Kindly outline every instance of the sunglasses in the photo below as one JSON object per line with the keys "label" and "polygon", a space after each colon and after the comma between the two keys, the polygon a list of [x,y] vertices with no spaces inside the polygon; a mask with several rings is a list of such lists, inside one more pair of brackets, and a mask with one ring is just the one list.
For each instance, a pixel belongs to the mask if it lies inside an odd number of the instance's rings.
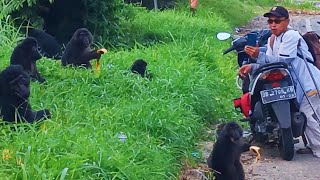
{"label": "sunglasses", "polygon": [[268,24],[273,24],[273,22],[276,24],[280,24],[281,22],[287,20],[285,19],[280,20],[282,19],[273,19],[275,20],[271,19],[269,19],[267,20]]}

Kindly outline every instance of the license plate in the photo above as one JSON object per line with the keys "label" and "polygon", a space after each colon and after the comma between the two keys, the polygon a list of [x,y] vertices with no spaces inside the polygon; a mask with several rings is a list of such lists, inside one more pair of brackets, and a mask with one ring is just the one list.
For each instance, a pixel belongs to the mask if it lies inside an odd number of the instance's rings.
{"label": "license plate", "polygon": [[263,105],[264,104],[270,103],[276,101],[284,100],[296,98],[296,94],[295,91],[294,86],[289,86],[285,87],[281,87],[275,88],[269,90],[265,90],[260,92],[262,101]]}

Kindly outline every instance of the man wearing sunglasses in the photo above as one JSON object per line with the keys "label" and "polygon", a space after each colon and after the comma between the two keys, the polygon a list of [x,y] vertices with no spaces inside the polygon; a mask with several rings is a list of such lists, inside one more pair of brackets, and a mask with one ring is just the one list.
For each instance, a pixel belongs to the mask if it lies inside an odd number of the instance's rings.
{"label": "man wearing sunglasses", "polygon": [[[297,100],[300,106],[300,111],[304,112],[307,117],[307,126],[305,132],[309,142],[310,147],[303,149],[299,149],[296,153],[313,153],[316,157],[320,157],[320,127],[316,120],[317,117],[320,117],[320,99],[318,95],[317,89],[304,61],[301,57],[301,53],[308,61],[313,61],[312,54],[308,51],[308,47],[301,35],[297,31],[290,29],[289,21],[289,13],[283,6],[275,6],[268,12],[263,15],[269,19],[267,21],[273,37],[268,39],[267,50],[266,52],[260,52],[259,47],[247,46],[244,49],[246,53],[257,60],[257,63],[243,65],[239,70],[239,75],[243,77],[250,73],[254,73],[259,66],[267,63],[276,62],[285,62],[291,66],[290,70],[296,88]],[[315,66],[308,62],[308,66],[316,82],[318,87],[320,87],[320,71]],[[304,90],[313,106],[316,112],[313,111],[307,99],[304,94]],[[302,84],[299,84],[298,78]]]}

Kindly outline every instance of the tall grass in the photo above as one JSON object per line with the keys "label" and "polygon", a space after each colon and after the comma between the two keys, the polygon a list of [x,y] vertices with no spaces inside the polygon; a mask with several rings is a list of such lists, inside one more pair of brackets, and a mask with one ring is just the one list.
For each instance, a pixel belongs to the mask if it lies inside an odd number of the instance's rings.
{"label": "tall grass", "polygon": [[[98,78],[91,71],[77,68],[63,68],[59,61],[54,61],[44,58],[38,62],[38,69],[47,80],[45,84],[32,83],[30,101],[34,109],[49,108],[53,118],[40,124],[4,125],[0,127],[0,150],[4,155],[0,160],[0,179],[140,179],[176,179],[182,165],[181,160],[190,157],[196,143],[203,134],[205,126],[208,122],[238,118],[232,107],[232,99],[240,93],[235,88],[234,81],[236,74],[236,64],[234,55],[222,56],[222,51],[229,46],[230,42],[220,42],[215,37],[217,32],[222,31],[232,32],[232,22],[226,21],[224,14],[203,5],[197,16],[191,17],[189,12],[184,12],[180,9],[157,12],[139,11],[135,19],[131,23],[131,31],[138,38],[133,49],[110,52],[103,56],[102,61],[101,74]],[[0,69],[4,69],[9,63],[9,59],[15,42],[22,36],[3,18],[0,22],[2,28],[0,34],[1,39],[0,56]],[[133,61],[139,58],[144,58],[148,63],[148,68],[154,75],[152,80],[145,79],[129,72],[128,69]],[[146,37],[161,37],[152,46],[143,44]],[[243,12],[233,18],[246,19],[250,17]],[[118,137],[121,132],[128,137],[123,143]],[[229,1],[237,4],[237,0]],[[243,7],[248,10],[251,6]]]}
{"label": "tall grass", "polygon": [[14,45],[16,41],[18,41],[22,39],[21,35],[14,26],[10,18],[10,16],[7,16],[1,20],[0,23],[0,27],[1,31],[0,36],[0,41],[1,47],[5,48],[9,48],[11,49]]}

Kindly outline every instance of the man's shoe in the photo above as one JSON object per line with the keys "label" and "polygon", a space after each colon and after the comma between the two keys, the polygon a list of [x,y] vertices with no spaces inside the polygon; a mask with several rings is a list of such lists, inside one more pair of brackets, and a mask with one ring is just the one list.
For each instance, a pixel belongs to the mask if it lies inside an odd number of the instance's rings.
{"label": "man's shoe", "polygon": [[306,148],[301,148],[296,151],[297,154],[313,154],[313,153],[310,147],[304,147]]}

